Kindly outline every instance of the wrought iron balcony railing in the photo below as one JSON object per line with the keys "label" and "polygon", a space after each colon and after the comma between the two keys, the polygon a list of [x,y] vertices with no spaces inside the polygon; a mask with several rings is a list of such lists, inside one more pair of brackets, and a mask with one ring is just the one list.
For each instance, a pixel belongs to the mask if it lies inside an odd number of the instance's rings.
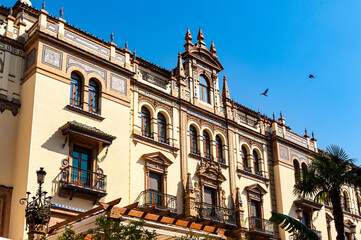
{"label": "wrought iron balcony railing", "polygon": [[271,221],[257,217],[250,217],[247,219],[249,223],[249,231],[254,232],[262,233],[268,235],[274,235],[274,225]]}
{"label": "wrought iron balcony railing", "polygon": [[154,134],[148,131],[142,130],[142,136],[152,139],[154,139]]}
{"label": "wrought iron balcony railing", "polygon": [[212,154],[205,152],[204,154],[204,158],[207,160],[213,161],[214,159]]}
{"label": "wrought iron balcony railing", "polygon": [[167,138],[163,138],[165,137],[158,136],[158,141],[162,143],[164,143],[169,145],[169,139]]}
{"label": "wrought iron balcony railing", "polygon": [[200,151],[199,150],[195,148],[191,148],[191,153],[195,155],[200,156]]}
{"label": "wrought iron balcony railing", "polygon": [[100,115],[100,108],[88,103],[89,112],[95,114]]}
{"label": "wrought iron balcony railing", "polygon": [[81,102],[80,97],[76,97],[74,98],[70,98],[70,101],[69,105],[70,105],[74,107],[83,109],[83,102]]}
{"label": "wrought iron balcony railing", "polygon": [[224,208],[219,206],[217,206],[202,202],[196,202],[195,205],[197,211],[200,217],[205,219],[209,219],[220,222],[225,222],[231,224],[236,224],[236,215],[234,210],[228,208]]}
{"label": "wrought iron balcony railing", "polygon": [[105,175],[101,173],[94,172],[71,166],[66,166],[68,167],[63,168],[61,172],[60,187],[63,188],[74,188],[74,187],[82,189],[89,191],[106,192],[106,175]]}
{"label": "wrought iron balcony railing", "polygon": [[147,190],[141,192],[135,201],[138,202],[138,207],[154,207],[159,210],[169,210],[172,212],[176,212],[177,210],[177,197],[159,192],[151,189],[147,189]]}

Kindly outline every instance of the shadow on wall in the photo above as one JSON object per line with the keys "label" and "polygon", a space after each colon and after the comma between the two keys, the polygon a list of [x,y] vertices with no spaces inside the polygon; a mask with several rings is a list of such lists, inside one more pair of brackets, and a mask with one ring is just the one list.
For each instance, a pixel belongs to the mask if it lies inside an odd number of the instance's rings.
{"label": "shadow on wall", "polygon": [[52,152],[55,152],[67,156],[69,152],[68,145],[68,141],[69,139],[62,135],[61,131],[60,130],[56,130],[52,135],[46,142],[41,145],[41,147],[46,149]]}

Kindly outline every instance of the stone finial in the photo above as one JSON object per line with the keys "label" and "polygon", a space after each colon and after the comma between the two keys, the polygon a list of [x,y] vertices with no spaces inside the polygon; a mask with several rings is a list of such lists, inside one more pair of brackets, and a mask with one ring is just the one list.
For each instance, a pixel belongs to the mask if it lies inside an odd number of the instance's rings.
{"label": "stone finial", "polygon": [[43,0],[42,7],[43,10],[45,10],[45,0]]}
{"label": "stone finial", "polygon": [[280,118],[283,118],[282,111],[280,111]]}
{"label": "stone finial", "polygon": [[198,47],[204,47],[205,49],[205,45],[206,45],[203,40],[204,40],[204,36],[201,29],[200,27],[197,38],[198,41],[196,45]]}
{"label": "stone finial", "polygon": [[12,16],[13,15],[13,11],[12,6],[9,11],[9,15]]}
{"label": "stone finial", "polygon": [[61,6],[61,8],[59,12],[60,16],[60,18],[63,18],[63,12],[64,14],[63,6]]}
{"label": "stone finial", "polygon": [[306,127],[305,129],[305,133],[304,137],[307,138],[309,137]]}
{"label": "stone finial", "polygon": [[275,113],[273,111],[273,120],[275,120]]}
{"label": "stone finial", "polygon": [[136,49],[134,49],[133,54],[133,60],[136,60],[137,55],[136,54]]}
{"label": "stone finial", "polygon": [[187,194],[189,192],[193,192],[193,184],[191,178],[191,173],[187,173],[187,179],[186,186],[186,190]]}
{"label": "stone finial", "polygon": [[185,36],[185,40],[188,42],[189,42],[193,39],[190,32],[189,28],[187,28],[187,31]]}
{"label": "stone finial", "polygon": [[187,28],[187,31],[185,37],[186,43],[184,45],[186,51],[187,51],[195,45],[190,41],[193,39],[190,32],[189,28]]}
{"label": "stone finial", "polygon": [[183,62],[182,58],[181,53],[178,53],[178,58],[177,71],[177,75],[181,77],[185,77],[184,69],[183,66]]}
{"label": "stone finial", "polygon": [[312,139],[310,140],[314,141],[318,141],[317,140],[314,135],[314,132],[312,130]]}
{"label": "stone finial", "polygon": [[23,9],[20,16],[20,20],[23,21],[24,21],[25,16],[24,11]]}
{"label": "stone finial", "polygon": [[128,43],[129,42],[125,41],[125,45],[124,48],[127,49],[128,49]]}
{"label": "stone finial", "polygon": [[110,36],[111,40],[111,42],[114,42],[114,32],[112,31]]}
{"label": "stone finial", "polygon": [[223,82],[222,97],[229,100],[230,100],[230,95],[228,86],[226,76],[223,77]]}
{"label": "stone finial", "polygon": [[217,51],[213,42],[212,40],[210,48],[210,52],[213,54],[216,54]]}

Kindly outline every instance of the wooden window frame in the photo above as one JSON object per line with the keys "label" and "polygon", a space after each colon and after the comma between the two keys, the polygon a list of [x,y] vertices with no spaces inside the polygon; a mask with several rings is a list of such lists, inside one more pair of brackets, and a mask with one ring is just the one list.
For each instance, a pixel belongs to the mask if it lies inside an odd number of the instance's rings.
{"label": "wooden window frame", "polygon": [[[160,142],[167,143],[168,139],[167,128],[167,122],[166,118],[163,113],[158,113],[157,119],[158,131],[158,141]],[[164,132],[164,139],[162,136],[162,132]],[[160,116],[163,116],[164,119],[160,119]],[[164,128],[162,129],[162,126],[164,126]],[[165,131],[161,131],[163,130],[164,130]]]}
{"label": "wooden window frame", "polygon": [[219,162],[223,161],[225,164],[225,161],[223,151],[223,142],[221,138],[217,134],[216,139],[216,153],[217,161]]}
{"label": "wooden window frame", "polygon": [[[89,93],[88,100],[89,112],[100,114],[100,98],[101,96],[100,85],[96,80],[92,79],[90,79],[89,84],[89,88],[88,95]],[[94,104],[95,101],[95,106],[93,106]],[[92,82],[94,83],[96,84],[92,84]],[[94,89],[91,88],[93,87]],[[95,98],[94,96],[95,94]]]}
{"label": "wooden window frame", "polygon": [[[71,92],[70,101],[70,105],[81,108],[83,107],[83,90],[84,80],[81,75],[76,72],[72,72],[71,75],[70,86]],[[80,78],[78,79],[74,78],[73,75],[73,74],[77,75]],[[76,98],[78,98],[78,103],[76,103]]]}
{"label": "wooden window frame", "polygon": [[[248,158],[249,158],[247,149],[246,147],[242,145],[241,150],[242,154],[242,158],[243,170],[249,171],[250,169],[248,162]],[[242,150],[245,149],[245,152]]]}
{"label": "wooden window frame", "polygon": [[[211,155],[212,157],[211,146],[211,142],[209,133],[205,130],[203,132],[203,147],[204,157],[208,158],[212,158]],[[208,149],[208,152],[207,151]],[[208,154],[208,157],[207,155]]]}
{"label": "wooden window frame", "polygon": [[[254,166],[254,171],[257,175],[257,172],[261,172],[260,169],[260,165],[259,167],[260,163],[260,159],[259,155],[256,150],[253,150]],[[257,156],[257,158],[255,157]],[[256,156],[255,155],[256,153]]]}
{"label": "wooden window frame", "polygon": [[248,209],[248,216],[251,217],[251,201],[255,201],[259,202],[260,211],[260,215],[262,215],[258,218],[264,219],[264,215],[263,198],[267,191],[264,189],[258,184],[252,184],[254,185],[247,186],[246,189],[247,193]]}
{"label": "wooden window frame", "polygon": [[301,179],[301,172],[300,165],[298,161],[299,160],[294,159],[293,162],[294,171],[294,175],[295,183],[298,183]]}
{"label": "wooden window frame", "polygon": [[[147,107],[143,106],[141,108],[141,129],[142,135],[147,137],[151,137],[152,128],[151,125],[151,113],[149,109]],[[149,127],[149,131],[150,132],[146,131],[146,123],[148,121]],[[149,112],[147,113],[143,112],[143,108],[147,110]]]}
{"label": "wooden window frame", "polygon": [[[192,125],[191,124],[189,128],[190,136],[190,147],[191,152],[198,152],[199,148],[198,147],[198,132],[196,128]],[[194,130],[194,131],[190,129],[193,128]],[[195,142],[195,147],[194,145]],[[192,134],[193,133],[195,134]]]}
{"label": "wooden window frame", "polygon": [[[199,76],[200,79],[200,77],[204,78],[204,79],[206,83],[206,85],[202,84],[199,78],[200,94],[200,100],[207,103],[210,103],[210,83],[207,78],[207,76],[206,78],[203,74]],[[206,99],[205,100],[205,95],[208,98]]]}

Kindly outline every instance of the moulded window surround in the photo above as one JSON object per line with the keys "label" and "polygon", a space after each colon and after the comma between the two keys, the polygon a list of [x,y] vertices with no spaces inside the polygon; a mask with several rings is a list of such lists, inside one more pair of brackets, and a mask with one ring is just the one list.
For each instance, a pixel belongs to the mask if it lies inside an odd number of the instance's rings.
{"label": "moulded window surround", "polygon": [[2,59],[0,59],[0,73],[3,73],[4,69],[4,61],[3,63]]}
{"label": "moulded window surround", "polygon": [[361,205],[360,196],[358,196],[356,197],[357,201],[357,205],[358,213],[361,217]]}
{"label": "moulded window surround", "polygon": [[350,212],[350,210],[348,204],[348,196],[346,191],[344,191],[343,194],[343,210],[349,212]]}
{"label": "moulded window surround", "polygon": [[200,75],[199,78],[199,84],[200,82],[199,88],[199,92],[200,100],[207,103],[210,103],[210,92],[209,81],[202,75]]}
{"label": "moulded window surround", "polygon": [[222,139],[218,136],[216,136],[216,147],[217,161],[221,163],[225,163],[225,160],[223,154],[223,144]]}
{"label": "moulded window surround", "polygon": [[72,72],[71,75],[70,97],[70,105],[77,107],[82,108],[83,103],[82,100],[82,95],[83,81],[79,74]]}
{"label": "moulded window surround", "polygon": [[204,156],[206,159],[213,160],[213,156],[211,154],[211,150],[210,137],[207,131],[203,131],[203,144]]}
{"label": "moulded window surround", "polygon": [[165,117],[162,113],[158,113],[157,119],[158,127],[158,141],[169,144],[167,136],[167,122]]}
{"label": "moulded window surround", "polygon": [[89,111],[98,114],[100,114],[100,106],[100,91],[98,83],[94,80],[92,78],[89,82],[89,94],[88,101]]}
{"label": "moulded window surround", "polygon": [[141,109],[141,127],[142,135],[146,137],[152,138],[151,129],[151,116],[150,112],[147,108],[143,106]]}
{"label": "moulded window surround", "polygon": [[197,141],[198,134],[196,129],[192,124],[189,129],[190,133],[190,141],[191,153],[199,155],[199,151]]}
{"label": "moulded window surround", "polygon": [[246,148],[244,147],[246,146],[242,146],[241,151],[242,149],[242,157],[243,169],[246,171],[250,171],[250,169],[248,163],[248,153]]}

